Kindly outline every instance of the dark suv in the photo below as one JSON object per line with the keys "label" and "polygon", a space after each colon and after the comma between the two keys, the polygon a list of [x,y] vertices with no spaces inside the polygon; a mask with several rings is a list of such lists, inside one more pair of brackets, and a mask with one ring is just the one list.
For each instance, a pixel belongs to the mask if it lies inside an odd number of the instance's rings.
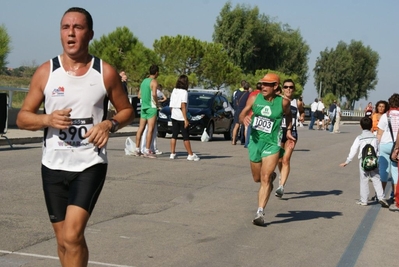
{"label": "dark suv", "polygon": [[[231,130],[233,126],[233,109],[225,96],[218,92],[190,92],[189,90],[188,95],[189,128],[189,135],[201,135],[205,127],[211,141],[214,134],[224,134],[224,138],[227,140],[231,140]],[[169,106],[166,106],[161,109],[158,115],[158,120],[157,124],[158,128],[158,137],[165,137],[167,133],[172,133],[172,129],[171,112]]]}

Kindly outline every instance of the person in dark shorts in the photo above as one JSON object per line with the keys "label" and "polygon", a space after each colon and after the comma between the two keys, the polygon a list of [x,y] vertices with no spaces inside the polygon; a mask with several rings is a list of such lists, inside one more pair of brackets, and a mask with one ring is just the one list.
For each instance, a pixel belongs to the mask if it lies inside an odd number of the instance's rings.
{"label": "person in dark shorts", "polygon": [[[129,124],[134,120],[134,114],[133,109],[123,88],[120,76],[112,66],[98,58],[90,55],[88,51],[89,43],[94,34],[92,17],[84,8],[74,7],[69,9],[63,14],[60,29],[63,50],[62,54],[42,64],[36,71],[32,78],[29,91],[25,99],[17,118],[17,124],[20,129],[33,130],[44,129],[44,137],[42,159],[42,179],[44,194],[50,220],[56,236],[58,255],[62,266],[87,266],[89,254],[84,234],[85,228],[104,184],[108,163],[106,147],[109,137],[109,132],[115,132],[120,128]],[[111,119],[106,119],[108,104],[109,99],[118,113]],[[43,101],[45,114],[36,114]]]}
{"label": "person in dark shorts", "polygon": [[292,128],[291,133],[295,140],[289,140],[287,137],[287,123],[284,117],[283,119],[282,126],[283,136],[282,134],[281,146],[285,151],[284,155],[279,161],[278,166],[280,174],[279,185],[274,195],[281,198],[284,193],[284,187],[288,179],[290,171],[290,163],[291,157],[298,139],[297,122],[298,115],[299,113],[302,120],[304,117],[304,110],[302,101],[296,100],[298,99],[293,99],[295,90],[295,85],[292,79],[288,79],[283,82],[283,89],[284,97],[290,101],[290,108],[292,115]]}

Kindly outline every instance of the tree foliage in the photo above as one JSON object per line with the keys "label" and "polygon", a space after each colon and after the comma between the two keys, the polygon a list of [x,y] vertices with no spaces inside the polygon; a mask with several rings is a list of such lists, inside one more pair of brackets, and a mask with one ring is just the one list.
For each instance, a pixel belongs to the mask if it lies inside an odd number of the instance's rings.
{"label": "tree foliage", "polygon": [[357,101],[363,98],[367,99],[370,90],[374,90],[377,83],[377,68],[379,60],[379,56],[377,52],[373,51],[369,46],[365,47],[361,41],[356,41],[352,40],[348,46],[345,42],[340,41],[335,49],[326,49],[320,53],[320,57],[316,60],[316,64],[314,69],[315,75],[315,85],[321,96],[331,93],[341,99],[345,97],[352,108]]}
{"label": "tree foliage", "polygon": [[4,25],[0,25],[0,69],[3,69],[9,63],[5,60],[7,60],[7,57],[11,50],[10,44],[11,40],[10,36],[8,35],[6,27]]}
{"label": "tree foliage", "polygon": [[249,5],[237,5],[233,10],[231,2],[227,2],[222,9],[214,25],[213,42],[221,43],[235,64],[239,66],[246,74],[253,73],[257,70],[262,69],[273,69],[291,75],[296,74],[299,79],[299,84],[304,85],[307,81],[307,75],[308,69],[307,62],[310,49],[301,36],[299,30],[293,30],[287,25],[271,21],[268,16],[259,13],[258,7],[251,8]]}
{"label": "tree foliage", "polygon": [[190,83],[190,87],[200,86],[206,88],[214,88],[221,89],[235,83],[240,79],[241,73],[241,69],[233,63],[226,52],[220,44],[210,43],[201,41],[193,37],[178,35],[174,37],[170,36],[164,36],[154,42],[154,51],[161,60],[163,68],[159,80],[164,82],[163,86],[169,89],[172,79],[167,78],[171,76],[177,77],[178,75],[185,74],[189,76]]}
{"label": "tree foliage", "polygon": [[141,81],[148,73],[150,65],[159,63],[159,60],[153,51],[145,47],[142,42],[139,41],[127,27],[118,27],[116,30],[107,35],[101,36],[99,40],[93,40],[89,48],[90,53],[102,59],[113,66],[118,71],[124,70],[129,78],[128,82],[129,86],[137,88]]}

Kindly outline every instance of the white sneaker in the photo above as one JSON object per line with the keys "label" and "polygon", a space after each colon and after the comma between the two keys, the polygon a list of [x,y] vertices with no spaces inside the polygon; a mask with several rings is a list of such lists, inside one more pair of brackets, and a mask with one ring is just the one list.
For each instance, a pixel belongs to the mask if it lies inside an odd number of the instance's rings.
{"label": "white sneaker", "polygon": [[155,154],[158,155],[160,155],[164,152],[157,150],[155,150]]}
{"label": "white sneaker", "polygon": [[252,221],[254,225],[260,226],[264,226],[264,214],[262,213],[258,213],[260,212],[256,213],[256,215],[253,221]]}
{"label": "white sneaker", "polygon": [[197,155],[193,153],[193,155],[188,155],[187,160],[192,161],[199,161],[200,159]]}
{"label": "white sneaker", "polygon": [[360,200],[356,202],[357,205],[366,206],[369,204],[366,202],[361,202]]}
{"label": "white sneaker", "polygon": [[176,154],[170,154],[170,159],[176,159]]}

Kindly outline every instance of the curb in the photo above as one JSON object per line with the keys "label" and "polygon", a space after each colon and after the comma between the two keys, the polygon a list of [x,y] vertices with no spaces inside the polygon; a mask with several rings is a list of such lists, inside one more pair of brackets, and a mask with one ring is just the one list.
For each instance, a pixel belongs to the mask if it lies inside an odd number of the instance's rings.
{"label": "curb", "polygon": [[[43,141],[43,137],[24,137],[22,138],[8,138],[8,139],[12,145],[22,145],[27,144],[40,143]],[[115,133],[111,133],[109,136],[110,138],[117,137],[132,136],[136,136],[136,132],[119,132]],[[10,146],[7,140],[4,137],[0,139],[0,146]]]}

